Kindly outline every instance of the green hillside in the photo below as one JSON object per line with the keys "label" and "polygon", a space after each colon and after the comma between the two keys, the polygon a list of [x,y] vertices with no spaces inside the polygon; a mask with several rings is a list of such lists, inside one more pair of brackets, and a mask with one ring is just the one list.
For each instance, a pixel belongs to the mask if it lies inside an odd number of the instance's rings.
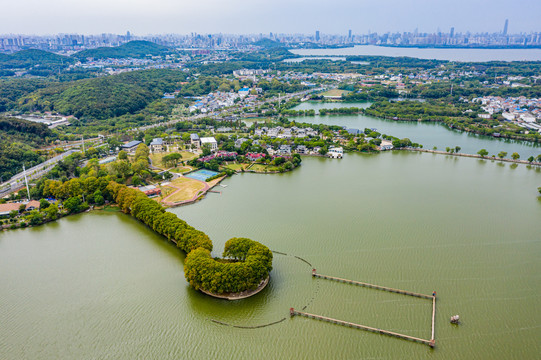
{"label": "green hillside", "polygon": [[22,170],[23,163],[28,168],[44,161],[45,159],[34,151],[36,146],[45,145],[47,142],[55,139],[56,135],[49,130],[45,125],[25,120],[13,118],[0,117],[0,178],[4,181]]}
{"label": "green hillside", "polygon": [[170,48],[147,41],[132,41],[117,47],[103,47],[80,51],[72,56],[83,61],[88,58],[100,59],[111,58],[144,58],[148,55],[157,56],[166,54],[172,51]]}
{"label": "green hillside", "polygon": [[36,49],[30,49],[17,52],[13,54],[0,54],[0,70],[3,70],[3,75],[12,75],[5,71],[11,69],[18,69],[27,70],[32,75],[43,76],[47,76],[65,68],[76,61],[75,59]]}
{"label": "green hillside", "polygon": [[18,102],[18,109],[26,112],[37,111],[52,111],[67,115],[73,115],[81,119],[104,119],[134,113],[144,108],[153,101],[162,97],[164,92],[170,92],[180,87],[180,82],[185,81],[186,75],[180,71],[161,69],[130,72],[112,76],[88,79],[54,85],[34,92],[20,98]]}
{"label": "green hillside", "polygon": [[8,111],[15,108],[17,104],[17,100],[22,97],[37,90],[51,85],[53,82],[40,78],[18,78],[14,79],[0,79],[0,112]]}

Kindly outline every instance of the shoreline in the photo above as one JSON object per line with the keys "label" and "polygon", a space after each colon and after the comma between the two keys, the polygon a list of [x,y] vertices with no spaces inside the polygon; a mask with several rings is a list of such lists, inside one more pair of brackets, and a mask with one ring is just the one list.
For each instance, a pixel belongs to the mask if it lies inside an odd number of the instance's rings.
{"label": "shoreline", "polygon": [[230,293],[218,294],[210,292],[200,288],[199,291],[207,295],[215,298],[228,300],[231,301],[244,299],[255,295],[262,291],[268,284],[270,280],[270,274],[266,279],[262,280],[256,289],[252,290],[247,290],[242,292],[236,293]]}
{"label": "shoreline", "polygon": [[446,155],[466,157],[482,159],[483,160],[493,160],[503,162],[508,162],[512,163],[530,165],[541,166],[541,162],[530,162],[526,160],[517,160],[505,158],[492,157],[486,156],[482,156],[477,154],[457,153],[453,153],[437,150],[433,150],[417,148],[410,148],[406,149],[398,149],[403,150],[415,152],[421,152],[432,153],[440,155]]}

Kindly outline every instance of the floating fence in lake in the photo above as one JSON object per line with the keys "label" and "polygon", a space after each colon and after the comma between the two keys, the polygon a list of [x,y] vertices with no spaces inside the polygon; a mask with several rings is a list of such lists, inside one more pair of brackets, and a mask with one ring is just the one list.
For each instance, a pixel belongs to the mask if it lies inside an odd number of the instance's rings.
{"label": "floating fence in lake", "polygon": [[[312,314],[290,308],[290,316],[292,317],[296,315],[306,317],[336,324],[368,331],[412,341],[424,344],[434,348],[435,344],[435,323],[436,301],[436,291],[431,295],[422,294],[368,283],[345,279],[326,275],[318,274],[315,269],[312,269],[312,276],[318,278],[356,285],[410,296],[432,300],[431,338],[429,340],[416,337],[391,331],[354,323],[342,320],[332,318],[320,315]],[[305,310],[307,306],[303,306],[303,310]]]}
{"label": "floating fence in lake", "polygon": [[363,325],[327,317],[308,313],[295,310],[294,308],[290,308],[290,316],[294,316],[296,315],[310,318],[318,320],[332,323],[344,326],[355,328],[372,332],[386,335],[404,339],[421,343],[434,347],[435,343],[434,339],[428,340],[415,337],[399,333],[381,329],[371,327]]}
{"label": "floating fence in lake", "polygon": [[252,326],[246,326],[230,324],[218,320],[212,319],[208,319],[211,321],[221,325],[228,326],[236,328],[249,329],[256,329],[266,327],[280,323],[286,320],[286,318],[283,318],[277,321],[265,324]]}

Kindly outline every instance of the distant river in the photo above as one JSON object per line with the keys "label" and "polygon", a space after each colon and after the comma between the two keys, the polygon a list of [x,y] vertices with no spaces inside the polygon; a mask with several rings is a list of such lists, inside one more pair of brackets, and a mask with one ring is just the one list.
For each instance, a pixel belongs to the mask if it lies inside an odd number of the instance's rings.
{"label": "distant river", "polygon": [[[297,117],[292,119],[301,122],[320,124],[336,125],[363,130],[367,128],[375,128],[380,133],[402,138],[406,138],[423,145],[425,149],[431,149],[435,146],[440,150],[450,147],[460,146],[463,153],[476,154],[479,150],[484,148],[489,152],[489,156],[496,155],[501,151],[507,152],[509,158],[513,152],[518,152],[522,159],[527,159],[530,155],[536,156],[541,154],[541,145],[529,142],[501,139],[452,130],[440,123],[408,121],[396,121],[361,115],[336,115]],[[332,102],[303,102],[292,110],[308,110],[313,109],[317,111],[322,108],[353,107],[367,108],[371,103],[364,102],[354,103]]]}
{"label": "distant river", "polygon": [[456,49],[412,48],[390,47],[367,45],[357,45],[353,47],[343,48],[317,49],[291,49],[290,52],[303,56],[342,56],[369,55],[373,56],[408,57],[466,62],[506,61],[541,61],[541,49]]}

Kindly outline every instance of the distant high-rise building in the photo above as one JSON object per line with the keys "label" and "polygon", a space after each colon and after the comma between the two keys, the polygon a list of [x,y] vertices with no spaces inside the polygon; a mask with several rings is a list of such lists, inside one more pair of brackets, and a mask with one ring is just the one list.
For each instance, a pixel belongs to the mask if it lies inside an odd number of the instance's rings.
{"label": "distant high-rise building", "polygon": [[351,28],[348,32],[348,38],[351,39],[352,37],[352,32]]}
{"label": "distant high-rise building", "polygon": [[315,37],[316,41],[319,41],[320,39],[320,32],[318,29],[315,33]]}
{"label": "distant high-rise building", "polygon": [[451,39],[453,36],[454,38],[454,31],[455,31],[454,27],[451,27],[450,34]]}
{"label": "distant high-rise building", "polygon": [[127,31],[126,35],[126,39],[129,41],[131,37],[131,35],[130,31]]}
{"label": "distant high-rise building", "polygon": [[507,35],[508,29],[508,19],[506,19],[505,22],[503,31],[503,35]]}

